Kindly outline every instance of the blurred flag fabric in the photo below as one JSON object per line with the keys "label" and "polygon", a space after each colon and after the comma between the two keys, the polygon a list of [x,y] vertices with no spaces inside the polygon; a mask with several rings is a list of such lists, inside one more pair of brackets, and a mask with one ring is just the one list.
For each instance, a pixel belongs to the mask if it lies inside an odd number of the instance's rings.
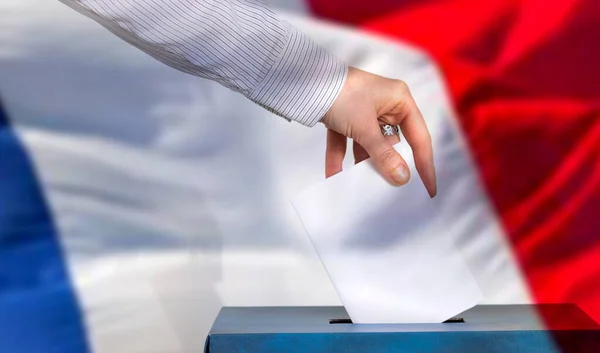
{"label": "blurred flag fabric", "polygon": [[[24,352],[201,352],[206,334],[221,305],[340,305],[339,301],[288,200],[297,190],[323,178],[325,130],[320,126],[309,129],[274,116],[227,89],[160,64],[55,0],[2,0],[0,8],[0,353]],[[279,1],[272,2],[283,16],[351,65],[408,82],[432,133],[439,182],[438,217],[469,263],[488,303],[574,302],[600,322],[600,65],[600,3],[593,0],[494,0],[483,2],[464,0]]]}

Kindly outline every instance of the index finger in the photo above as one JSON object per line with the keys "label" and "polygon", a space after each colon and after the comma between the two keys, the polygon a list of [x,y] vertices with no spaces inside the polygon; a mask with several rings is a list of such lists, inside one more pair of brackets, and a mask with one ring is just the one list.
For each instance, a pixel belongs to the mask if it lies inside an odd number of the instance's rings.
{"label": "index finger", "polygon": [[406,105],[407,111],[405,118],[401,121],[400,126],[402,133],[412,149],[417,171],[425,186],[429,194],[433,199],[437,192],[437,186],[435,169],[433,155],[432,140],[424,119],[414,100],[410,97]]}

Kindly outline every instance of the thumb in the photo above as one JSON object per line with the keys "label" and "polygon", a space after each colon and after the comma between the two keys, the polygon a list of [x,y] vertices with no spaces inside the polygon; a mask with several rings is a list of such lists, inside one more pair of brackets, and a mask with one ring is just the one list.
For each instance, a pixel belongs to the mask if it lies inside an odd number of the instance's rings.
{"label": "thumb", "polygon": [[391,142],[383,136],[378,125],[371,129],[367,135],[357,143],[363,146],[369,155],[372,161],[381,174],[391,183],[398,186],[406,184],[410,178],[410,172],[406,162],[394,148]]}

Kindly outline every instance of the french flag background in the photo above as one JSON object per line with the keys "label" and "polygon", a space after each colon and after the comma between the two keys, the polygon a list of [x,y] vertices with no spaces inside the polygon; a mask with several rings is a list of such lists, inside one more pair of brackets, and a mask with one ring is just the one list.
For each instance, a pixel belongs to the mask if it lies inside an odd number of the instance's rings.
{"label": "french flag background", "polygon": [[[291,195],[324,177],[325,129],[289,123],[215,83],[185,74],[157,62],[59,2],[43,0],[1,0],[0,13],[0,353],[139,353],[201,353],[207,333],[221,305],[341,305],[289,202]],[[574,303],[600,322],[600,3],[596,0],[359,0],[270,1],[280,14],[352,66],[407,81],[432,133],[439,182],[436,215],[469,264],[488,303]]]}

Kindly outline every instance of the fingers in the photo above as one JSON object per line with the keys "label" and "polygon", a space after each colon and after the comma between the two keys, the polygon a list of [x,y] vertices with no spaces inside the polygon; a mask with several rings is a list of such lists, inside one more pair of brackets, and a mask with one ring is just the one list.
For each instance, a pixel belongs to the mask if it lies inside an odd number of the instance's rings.
{"label": "fingers", "polygon": [[365,159],[369,158],[369,156],[365,149],[355,141],[353,143],[353,152],[355,164],[359,163],[365,160]]}
{"label": "fingers", "polygon": [[407,113],[401,123],[401,129],[404,136],[411,147],[415,161],[415,166],[429,194],[433,199],[437,192],[437,186],[431,138],[425,122],[422,115],[411,96],[406,105]]}
{"label": "fingers", "polygon": [[[369,155],[363,147],[355,141],[354,140],[353,147],[353,152],[355,163],[356,164],[361,162],[370,157],[369,156]],[[400,137],[399,134],[395,134],[391,136],[385,136],[386,139],[393,145],[394,145],[400,141]]]}
{"label": "fingers", "polygon": [[342,171],[342,166],[343,160],[345,156],[346,150],[346,137],[330,129],[327,129],[326,156],[326,179]]}
{"label": "fingers", "polygon": [[368,130],[356,141],[362,145],[371,158],[376,167],[387,180],[394,185],[404,185],[410,180],[410,173],[406,163],[397,151],[393,147],[393,140],[387,138],[382,135],[379,127],[375,120]]}

